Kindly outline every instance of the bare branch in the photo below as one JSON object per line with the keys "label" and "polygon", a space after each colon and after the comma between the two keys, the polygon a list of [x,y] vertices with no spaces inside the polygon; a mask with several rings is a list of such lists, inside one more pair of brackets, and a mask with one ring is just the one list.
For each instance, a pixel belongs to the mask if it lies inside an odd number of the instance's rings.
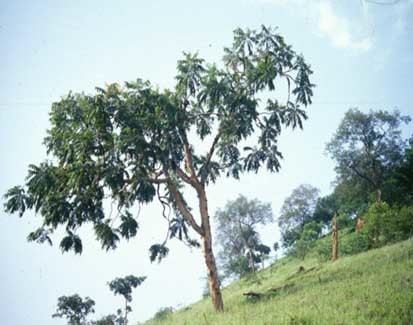
{"label": "bare branch", "polygon": [[175,201],[179,210],[184,218],[199,235],[203,236],[204,232],[201,226],[199,226],[195,220],[195,219],[192,214],[188,209],[186,205],[182,195],[177,188],[175,184],[171,181],[170,182],[169,180],[168,185],[169,190]]}

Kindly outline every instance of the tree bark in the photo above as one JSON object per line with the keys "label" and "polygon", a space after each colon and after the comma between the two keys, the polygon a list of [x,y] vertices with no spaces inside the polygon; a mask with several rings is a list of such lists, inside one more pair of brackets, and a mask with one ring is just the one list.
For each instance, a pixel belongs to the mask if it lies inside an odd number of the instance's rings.
{"label": "tree bark", "polygon": [[125,315],[124,324],[127,325],[128,321],[127,322],[128,310],[128,303],[126,299],[125,300]]}
{"label": "tree bark", "polygon": [[211,228],[210,223],[208,212],[208,206],[206,194],[204,187],[202,186],[198,191],[200,210],[202,221],[203,234],[202,238],[203,242],[203,252],[207,269],[209,288],[209,290],[214,308],[216,311],[221,312],[224,310],[223,302],[218,275],[215,258],[213,253],[212,244]]}

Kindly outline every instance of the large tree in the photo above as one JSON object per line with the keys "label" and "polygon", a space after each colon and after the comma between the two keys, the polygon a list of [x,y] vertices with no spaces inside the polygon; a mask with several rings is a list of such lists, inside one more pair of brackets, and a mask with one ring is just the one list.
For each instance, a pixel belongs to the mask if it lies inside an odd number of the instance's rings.
{"label": "large tree", "polygon": [[[201,238],[213,305],[218,312],[224,309],[213,251],[206,187],[221,175],[238,178],[242,172],[256,172],[264,165],[270,172],[279,171],[281,155],[277,141],[283,127],[299,128],[307,117],[304,108],[311,103],[313,85],[309,79],[312,72],[308,64],[272,29],[263,26],[259,31],[236,29],[232,46],[224,49],[223,66],[208,65],[196,54],[186,54],[177,64],[176,88],[172,90],[161,90],[145,81],[126,82],[124,86],[113,84],[104,89],[98,88],[96,94],[70,93],[52,105],[50,116],[51,127],[44,142],[52,159],[37,165],[30,165],[26,185],[12,188],[7,194],[6,211],[22,214],[28,209],[33,209],[42,216],[43,225],[30,236],[31,240],[48,241],[49,235],[60,225],[66,227],[67,235],[61,242],[62,251],[73,249],[79,254],[82,250],[82,244],[76,230],[87,222],[93,225],[98,239],[106,250],[115,248],[120,237],[130,238],[136,235],[138,224],[131,211],[134,203],[145,204],[157,199],[164,208],[164,217],[169,218],[167,211],[171,207],[175,214],[171,224],[175,234],[185,233],[181,238],[191,244],[197,244],[186,235],[188,226]],[[193,189],[198,197],[198,210],[190,208],[184,196],[186,186]],[[278,85],[278,80],[284,80],[287,92],[282,103],[270,97]],[[118,215],[104,214],[103,203],[107,197],[117,207]],[[164,242],[151,247],[152,258],[166,255],[167,249]],[[203,153],[198,150],[205,146],[193,146],[200,139],[208,147]]]}
{"label": "large tree", "polygon": [[293,246],[300,237],[304,229],[304,226],[307,222],[312,221],[313,216],[319,196],[319,190],[316,188],[308,184],[302,184],[293,190],[291,194],[285,199],[280,212],[280,216],[278,220],[278,223],[281,229],[282,240],[284,248]]}
{"label": "large tree", "polygon": [[332,139],[326,146],[327,151],[336,162],[336,170],[339,183],[356,183],[358,188],[367,190],[365,192],[376,192],[376,201],[380,201],[385,180],[393,171],[402,159],[403,151],[406,146],[406,142],[401,135],[401,124],[410,122],[410,117],[401,115],[398,111],[390,112],[381,110],[364,113],[357,109],[350,109],[345,115]]}
{"label": "large tree", "polygon": [[256,264],[263,262],[263,258],[269,253],[270,248],[262,244],[256,228],[260,225],[264,225],[273,221],[273,216],[270,204],[263,203],[258,200],[249,200],[241,194],[236,200],[228,202],[223,209],[217,211],[215,217],[217,228],[217,242],[220,248],[218,255],[219,260],[225,274],[224,275],[228,277],[232,275],[241,276],[256,269]]}

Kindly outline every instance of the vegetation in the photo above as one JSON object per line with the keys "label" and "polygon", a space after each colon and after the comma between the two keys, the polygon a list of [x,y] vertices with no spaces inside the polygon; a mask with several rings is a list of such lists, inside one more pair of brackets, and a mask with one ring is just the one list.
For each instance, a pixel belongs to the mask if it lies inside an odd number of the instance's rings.
{"label": "vegetation", "polygon": [[[224,49],[223,67],[208,65],[196,54],[185,53],[177,65],[176,87],[172,90],[161,90],[140,79],[120,85],[112,84],[105,89],[97,88],[96,94],[70,93],[52,106],[50,117],[51,128],[44,142],[51,159],[38,165],[30,165],[25,186],[15,186],[6,193],[5,212],[22,214],[31,208],[42,216],[43,225],[29,236],[30,240],[51,243],[50,235],[60,226],[66,228],[66,235],[59,245],[63,251],[71,250],[80,254],[83,248],[77,230],[86,223],[93,225],[97,238],[106,250],[116,248],[121,237],[129,239],[136,235],[138,228],[137,216],[130,211],[135,204],[145,204],[157,199],[164,209],[164,217],[170,221],[167,233],[174,227],[182,227],[182,239],[190,245],[199,246],[198,242],[187,236],[187,226],[201,238],[208,277],[211,296],[215,310],[222,311],[223,307],[212,241],[206,186],[215,182],[220,175],[237,178],[244,172],[257,172],[262,166],[271,172],[279,171],[281,155],[276,141],[284,128],[300,128],[307,117],[305,107],[311,103],[313,85],[310,81],[311,69],[302,56],[297,54],[273,29],[263,26],[259,31],[236,29],[232,46]],[[182,189],[186,186],[195,191],[199,200],[198,219],[185,200]],[[283,80],[287,87],[286,102],[281,103],[271,97],[279,80]],[[162,258],[169,252],[165,241],[151,246],[151,260]],[[102,203],[109,198],[117,208],[118,215],[105,214]],[[194,143],[200,140],[210,145],[204,153],[196,152]],[[175,214],[172,219],[169,213],[172,209]]]}
{"label": "vegetation", "polygon": [[360,188],[364,193],[363,197],[372,192],[376,192],[376,201],[380,202],[383,188],[386,180],[401,160],[406,141],[402,139],[400,127],[402,123],[409,123],[412,119],[408,116],[403,116],[397,111],[392,112],[382,111],[371,111],[365,114],[357,109],[350,109],[345,115],[333,138],[326,146],[327,151],[333,159],[337,162],[336,169],[338,179],[343,182],[356,180]]}
{"label": "vegetation", "polygon": [[129,275],[122,278],[117,278],[109,282],[109,287],[112,292],[116,295],[121,295],[125,299],[124,318],[124,324],[126,325],[128,321],[127,315],[133,309],[128,305],[132,300],[132,289],[137,287],[141,285],[145,281],[146,277],[138,277],[131,275]]}
{"label": "vegetation", "polygon": [[[413,276],[411,270],[413,266],[413,239],[356,255],[343,257],[335,262],[322,262],[314,255],[310,254],[303,260],[291,256],[280,259],[270,267],[257,273],[254,279],[245,278],[234,282],[222,291],[226,302],[226,312],[222,314],[213,314],[210,307],[205,299],[186,308],[169,315],[167,319],[147,321],[145,325],[186,325],[197,325],[212,324],[216,325],[269,324],[409,324],[413,322]],[[242,294],[251,291],[263,294],[261,298],[253,299],[247,298]]]}
{"label": "vegetation", "polygon": [[278,221],[281,231],[283,246],[287,248],[293,246],[299,239],[304,230],[305,224],[311,221],[316,205],[319,193],[318,189],[310,185],[304,184],[293,190],[290,196],[286,198],[282,206]]}
{"label": "vegetation", "polygon": [[226,278],[233,276],[239,277],[255,271],[268,255],[271,249],[262,243],[256,227],[260,225],[265,225],[273,221],[273,215],[270,204],[266,204],[262,203],[258,200],[249,200],[241,195],[236,200],[228,202],[224,209],[217,211],[215,217],[217,232],[216,237],[219,248],[218,257],[218,261],[223,271]]}
{"label": "vegetation", "polygon": [[57,308],[56,312],[51,317],[66,318],[69,325],[78,325],[85,324],[86,318],[89,314],[94,313],[93,307],[96,303],[88,297],[82,299],[78,294],[74,294],[70,296],[62,296],[58,298]]}

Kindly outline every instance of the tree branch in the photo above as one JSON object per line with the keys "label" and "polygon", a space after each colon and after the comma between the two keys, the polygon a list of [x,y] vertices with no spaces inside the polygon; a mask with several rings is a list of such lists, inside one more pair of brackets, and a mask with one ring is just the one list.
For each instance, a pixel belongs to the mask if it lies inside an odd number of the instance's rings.
{"label": "tree branch", "polygon": [[176,172],[179,177],[185,182],[195,187],[197,186],[197,183],[189,176],[179,167],[177,167]]}
{"label": "tree branch", "polygon": [[367,176],[359,171],[354,164],[350,164],[349,167],[352,170],[360,177],[364,179],[369,183],[375,187],[377,186],[373,180],[372,180]]}
{"label": "tree branch", "polygon": [[219,130],[214,139],[212,143],[205,162],[201,167],[199,170],[198,175],[198,177],[201,177],[201,183],[204,183],[205,179],[204,178],[206,177],[202,177],[202,174],[203,170],[207,168],[211,160],[215,150],[217,144],[222,134],[221,130]]}
{"label": "tree branch", "polygon": [[203,236],[204,232],[201,226],[198,225],[190,211],[189,211],[181,194],[174,183],[172,181],[168,181],[168,186],[169,190],[175,201],[178,209],[181,213],[184,218],[199,235]]}

